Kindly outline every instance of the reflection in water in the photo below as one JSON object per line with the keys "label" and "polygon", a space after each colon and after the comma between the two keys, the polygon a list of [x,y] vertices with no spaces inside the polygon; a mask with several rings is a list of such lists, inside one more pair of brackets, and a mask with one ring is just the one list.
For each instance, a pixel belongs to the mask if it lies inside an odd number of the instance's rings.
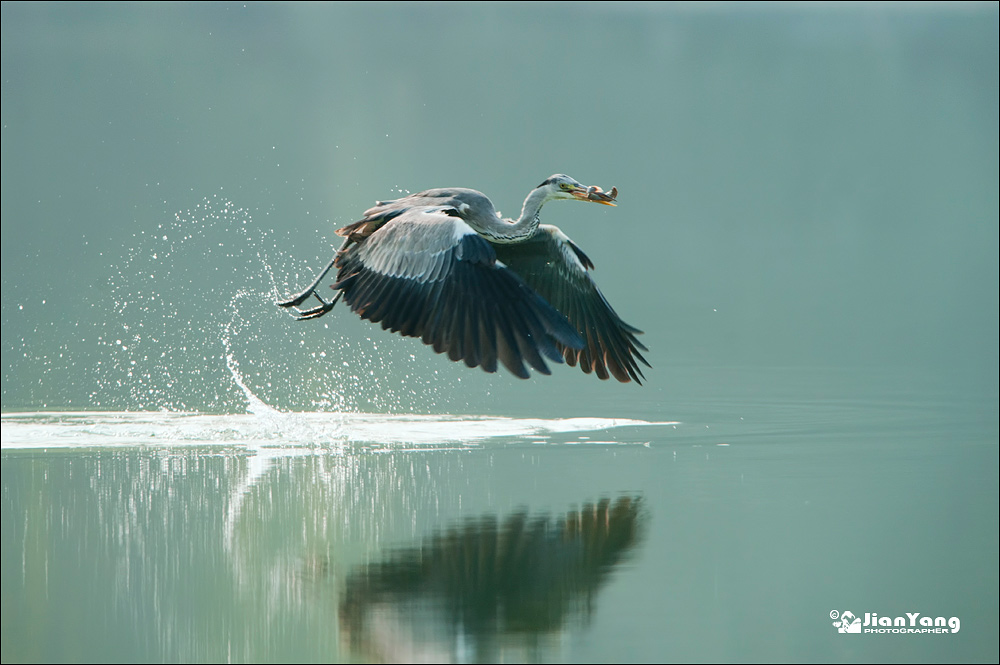
{"label": "reflection in water", "polygon": [[[603,461],[650,455],[643,445],[565,445],[594,424],[631,425],[614,433],[635,432],[634,421],[419,418],[351,414],[346,422],[382,443],[350,443],[334,414],[269,414],[236,417],[183,414],[4,414],[0,504],[0,587],[3,593],[3,661],[100,661],[110,653],[131,661],[327,661],[348,651],[339,628],[347,627],[356,649],[376,652],[362,643],[399,644],[384,637],[384,625],[418,626],[410,609],[429,602],[434,624],[423,643],[450,647],[448,658],[467,649],[446,640],[471,635],[479,652],[489,652],[488,641],[508,633],[553,634],[575,610],[584,609],[606,572],[636,542],[638,501],[603,502],[575,514],[470,522],[412,550],[385,554],[393,544],[417,544],[421,536],[471,515],[510,514],[516,505],[575,505],[582,484],[595,496],[615,495],[617,481],[605,477],[606,466],[577,465],[579,477],[564,484],[552,481],[570,454]],[[378,558],[387,562],[357,573],[359,564]],[[566,651],[561,642],[535,659]],[[507,435],[517,429],[531,434],[527,441]],[[405,435],[408,441],[438,440],[439,444],[400,444]],[[31,442],[51,443],[54,449],[42,451]],[[392,583],[409,574],[410,584]]]}
{"label": "reflection in water", "polygon": [[622,497],[613,502],[606,498],[556,519],[551,516],[533,517],[523,510],[499,522],[494,515],[471,520],[435,535],[417,547],[396,550],[380,562],[362,566],[348,575],[340,607],[341,638],[368,657],[386,661],[446,660],[498,662],[500,657],[509,660],[524,649],[534,653],[547,637],[553,637],[573,616],[590,617],[596,592],[616,565],[635,547],[641,536],[643,517],[641,498]]}

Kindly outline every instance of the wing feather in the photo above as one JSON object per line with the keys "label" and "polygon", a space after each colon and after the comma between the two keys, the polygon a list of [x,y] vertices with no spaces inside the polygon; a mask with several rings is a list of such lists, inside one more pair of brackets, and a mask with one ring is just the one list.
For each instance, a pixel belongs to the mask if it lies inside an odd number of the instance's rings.
{"label": "wing feather", "polygon": [[572,366],[578,364],[585,373],[595,372],[601,380],[612,376],[620,382],[635,381],[640,384],[644,377],[638,363],[650,366],[639,350],[647,349],[636,337],[641,331],[623,321],[614,310],[600,291],[588,272],[593,265],[589,258],[558,228],[550,225],[540,225],[535,234],[524,242],[492,245],[499,259],[518,275],[534,290],[567,318],[584,340],[583,349],[556,342],[567,363]]}

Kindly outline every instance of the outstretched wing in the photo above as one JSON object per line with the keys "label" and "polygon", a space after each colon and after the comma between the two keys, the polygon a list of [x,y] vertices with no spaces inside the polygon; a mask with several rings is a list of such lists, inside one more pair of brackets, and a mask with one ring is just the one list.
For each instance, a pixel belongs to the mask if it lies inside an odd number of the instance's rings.
{"label": "outstretched wing", "polygon": [[528,241],[493,246],[499,260],[523,278],[526,283],[567,318],[585,341],[583,349],[564,344],[560,349],[569,365],[579,364],[585,373],[593,371],[602,379],[612,376],[623,383],[634,379],[638,384],[644,378],[637,361],[650,366],[640,352],[648,350],[635,336],[643,332],[625,322],[616,314],[587,271],[594,266],[589,258],[563,233],[553,225],[541,225]]}
{"label": "outstretched wing", "polygon": [[583,349],[584,341],[563,315],[530,288],[523,279],[497,261],[494,248],[458,216],[456,210],[448,206],[425,206],[397,211],[367,234],[365,229],[345,227],[343,236],[358,232],[358,241],[337,257],[338,278],[333,288],[343,291],[343,300],[360,316],[406,336],[417,337],[454,361],[463,360],[468,367],[481,366],[485,371],[495,372],[498,358],[513,374],[526,379],[529,375],[524,362],[543,374],[551,373],[542,357],[562,363],[563,349]]}

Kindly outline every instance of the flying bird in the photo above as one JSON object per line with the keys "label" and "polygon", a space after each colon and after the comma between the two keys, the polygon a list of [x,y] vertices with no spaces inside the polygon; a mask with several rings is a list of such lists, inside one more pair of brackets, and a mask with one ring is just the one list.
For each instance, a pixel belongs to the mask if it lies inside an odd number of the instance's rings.
{"label": "flying bird", "polygon": [[[595,266],[589,257],[556,226],[539,224],[539,213],[545,202],[563,199],[614,205],[618,191],[585,186],[564,174],[552,175],[527,195],[518,220],[502,219],[489,199],[479,191],[463,188],[432,189],[393,200],[377,202],[360,220],[335,231],[346,240],[310,286],[294,297],[276,303],[299,320],[315,319],[329,312],[340,298],[356,313],[390,331],[417,338],[453,360],[494,373],[499,360],[514,376],[529,378],[525,363],[540,373],[551,374],[545,360],[568,363],[604,379],[641,383],[644,377],[637,362],[650,366],[640,352],[648,350],[635,336],[643,332],[621,320],[588,273]],[[338,293],[328,301],[315,290],[334,266],[338,275],[331,287]],[[299,307],[312,295],[321,303],[309,310]]]}

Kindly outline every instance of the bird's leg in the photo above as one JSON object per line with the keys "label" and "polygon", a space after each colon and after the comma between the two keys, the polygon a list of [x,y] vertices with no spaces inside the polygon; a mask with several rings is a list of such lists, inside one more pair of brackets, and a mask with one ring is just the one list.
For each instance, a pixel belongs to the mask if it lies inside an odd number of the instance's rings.
{"label": "bird's leg", "polygon": [[311,285],[294,297],[281,301],[277,301],[276,304],[281,307],[296,307],[306,300],[310,295],[314,295],[315,291],[319,284],[334,265],[338,254],[335,254],[333,258],[320,273]]}
{"label": "bird's leg", "polygon": [[[278,306],[285,308],[294,308],[295,312],[290,312],[296,320],[302,320],[316,318],[330,311],[339,299],[341,295],[340,291],[330,302],[324,299],[315,291],[320,283],[334,266],[337,258],[351,240],[347,239],[331,260],[308,287],[294,297],[276,302]],[[321,305],[311,309],[303,310],[298,307],[311,296],[315,296],[320,301]]]}

